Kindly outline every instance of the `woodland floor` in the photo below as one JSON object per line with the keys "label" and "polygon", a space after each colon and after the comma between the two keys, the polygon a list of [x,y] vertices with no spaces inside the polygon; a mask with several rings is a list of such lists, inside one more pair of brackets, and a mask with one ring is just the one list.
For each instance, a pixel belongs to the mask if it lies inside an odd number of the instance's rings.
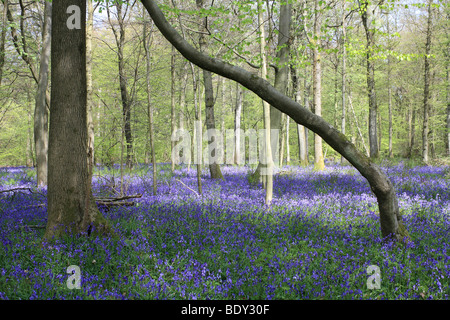
{"label": "woodland floor", "polygon": [[[46,190],[35,188],[35,170],[23,167],[0,168],[0,191],[15,188],[28,188],[0,194],[0,299],[332,299],[450,299],[450,167],[409,167],[402,164],[383,167],[395,185],[405,225],[411,236],[411,242],[405,247],[381,243],[377,202],[366,181],[352,167],[328,164],[324,172],[314,172],[311,167],[304,168],[292,166],[284,167],[274,178],[274,199],[271,208],[264,206],[264,190],[249,179],[251,167],[222,166],[225,181],[211,181],[207,170],[202,171],[203,197],[197,194],[195,167],[178,169],[171,173],[169,165],[159,165],[157,196],[152,195],[152,166],[140,166],[125,176],[123,188],[127,195],[144,194],[141,198],[132,199],[134,206],[99,207],[120,236],[113,238],[97,238],[81,236],[69,236],[51,244],[41,242],[46,223]],[[113,197],[120,188],[120,169],[97,168],[94,173],[93,191],[96,197]],[[81,274],[80,290],[69,290],[67,268],[71,265],[79,266]],[[380,289],[369,289],[367,268],[372,265],[379,267]]]}

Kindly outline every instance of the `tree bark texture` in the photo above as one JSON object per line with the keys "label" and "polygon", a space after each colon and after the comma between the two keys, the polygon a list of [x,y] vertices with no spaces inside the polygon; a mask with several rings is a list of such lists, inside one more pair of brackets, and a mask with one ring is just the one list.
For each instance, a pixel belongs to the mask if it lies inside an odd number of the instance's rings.
{"label": "tree bark texture", "polygon": [[[104,233],[109,231],[108,223],[100,214],[92,194],[90,177],[88,169],[87,120],[86,102],[87,98],[86,77],[86,30],[85,26],[86,16],[86,0],[60,0],[53,2],[52,15],[52,24],[51,57],[52,65],[51,80],[52,84],[51,95],[51,106],[49,136],[48,169],[48,218],[44,238],[49,240],[67,233]],[[81,29],[68,29],[66,23],[68,18],[67,9],[70,5],[77,5],[81,10]]]}
{"label": "tree bark texture", "polygon": [[35,103],[34,120],[34,138],[36,157],[37,185],[42,186],[47,185],[48,166],[48,136],[49,132],[48,125],[48,113],[46,95],[48,86],[49,64],[51,52],[51,40],[52,8],[52,3],[46,1],[44,9],[44,21],[42,33],[42,38],[43,40],[40,61],[39,78]]}
{"label": "tree bark texture", "polygon": [[374,37],[374,32],[371,28],[371,22],[370,5],[368,0],[361,1],[360,12],[366,36],[366,72],[369,107],[369,124],[368,128],[369,134],[369,140],[370,158],[378,158],[379,154],[377,129],[377,115],[378,111],[375,86],[375,65],[372,57],[373,49],[375,44]]}
{"label": "tree bark texture", "polygon": [[[206,124],[208,139],[208,155],[209,159],[208,163],[210,174],[211,179],[223,179],[219,164],[213,161],[214,157],[211,153],[212,150],[209,150],[209,146],[213,141],[213,136],[210,132],[216,130],[215,124],[214,109],[214,103],[215,105],[213,89],[212,76],[211,71],[203,70],[203,75],[205,94],[205,114]],[[207,39],[205,33],[207,30],[207,18],[203,17],[201,20],[201,26],[200,30],[201,32],[199,39],[200,51],[203,53],[208,54],[208,46]],[[196,0],[197,7],[200,11],[204,8],[205,0]],[[217,139],[217,135],[215,135],[214,139]]]}

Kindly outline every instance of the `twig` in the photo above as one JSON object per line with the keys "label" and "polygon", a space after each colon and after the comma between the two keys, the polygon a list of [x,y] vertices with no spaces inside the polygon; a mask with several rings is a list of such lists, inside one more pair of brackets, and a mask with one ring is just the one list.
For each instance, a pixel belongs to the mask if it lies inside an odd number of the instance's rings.
{"label": "twig", "polygon": [[181,180],[175,179],[175,180],[179,182],[188,189],[195,193],[199,198],[200,196],[196,191],[184,184]]}

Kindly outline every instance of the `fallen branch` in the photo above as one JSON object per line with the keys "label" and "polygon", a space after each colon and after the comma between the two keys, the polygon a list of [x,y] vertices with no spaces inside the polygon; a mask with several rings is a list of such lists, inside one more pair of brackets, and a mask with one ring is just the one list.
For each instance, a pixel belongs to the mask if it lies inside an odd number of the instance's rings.
{"label": "fallen branch", "polygon": [[196,191],[184,184],[181,180],[175,179],[175,180],[179,182],[188,189],[195,193],[199,198],[200,196]]}
{"label": "fallen branch", "polygon": [[113,198],[96,198],[96,201],[97,203],[102,202],[115,202],[127,199],[141,198],[142,196],[142,194],[138,194],[136,195],[132,195],[119,197]]}
{"label": "fallen branch", "polygon": [[28,190],[29,192],[34,193],[34,192],[31,188],[25,187],[18,187],[16,188],[5,190],[0,191],[0,193],[15,192],[15,191],[24,190]]}
{"label": "fallen branch", "polygon": [[113,202],[109,201],[103,202],[101,201],[97,201],[97,205],[102,205],[107,207],[116,206],[134,206],[135,202]]}
{"label": "fallen branch", "polygon": [[0,190],[0,194],[3,193],[14,192],[18,191],[27,190],[31,193],[36,194],[38,194],[44,197],[46,197],[46,195],[41,193],[41,192],[36,191],[28,187],[19,187],[15,188],[6,190]]}

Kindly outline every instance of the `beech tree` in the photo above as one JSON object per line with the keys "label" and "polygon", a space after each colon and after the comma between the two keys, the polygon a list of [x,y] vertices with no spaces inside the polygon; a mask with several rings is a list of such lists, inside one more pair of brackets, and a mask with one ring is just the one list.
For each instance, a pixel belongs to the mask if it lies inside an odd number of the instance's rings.
{"label": "beech tree", "polygon": [[89,153],[88,146],[87,111],[86,46],[86,0],[59,0],[53,2],[52,14],[51,51],[51,106],[49,136],[48,165],[48,218],[44,238],[48,240],[66,233],[90,233],[95,229],[96,233],[110,232],[108,223],[102,216],[97,207],[91,188],[91,175],[89,175],[88,164]]}
{"label": "beech tree", "polygon": [[51,51],[51,40],[50,36],[51,28],[51,19],[52,3],[45,1],[44,20],[42,31],[42,47],[40,59],[40,64],[38,86],[35,102],[34,123],[34,137],[36,158],[37,184],[43,186],[47,185],[47,175],[48,159],[47,155],[48,151],[48,113],[46,96],[48,85],[48,79],[49,63]]}
{"label": "beech tree", "polygon": [[248,71],[220,60],[201,53],[189,44],[168,22],[154,0],[141,0],[144,6],[163,35],[185,58],[200,67],[235,81],[252,91],[264,100],[290,117],[299,124],[303,125],[320,136],[335,150],[348,160],[367,180],[377,198],[380,215],[381,234],[384,240],[390,239],[403,241],[408,234],[402,222],[395,190],[391,182],[384,172],[366,156],[357,149],[345,136],[319,116],[314,114],[274,88],[268,81]]}

